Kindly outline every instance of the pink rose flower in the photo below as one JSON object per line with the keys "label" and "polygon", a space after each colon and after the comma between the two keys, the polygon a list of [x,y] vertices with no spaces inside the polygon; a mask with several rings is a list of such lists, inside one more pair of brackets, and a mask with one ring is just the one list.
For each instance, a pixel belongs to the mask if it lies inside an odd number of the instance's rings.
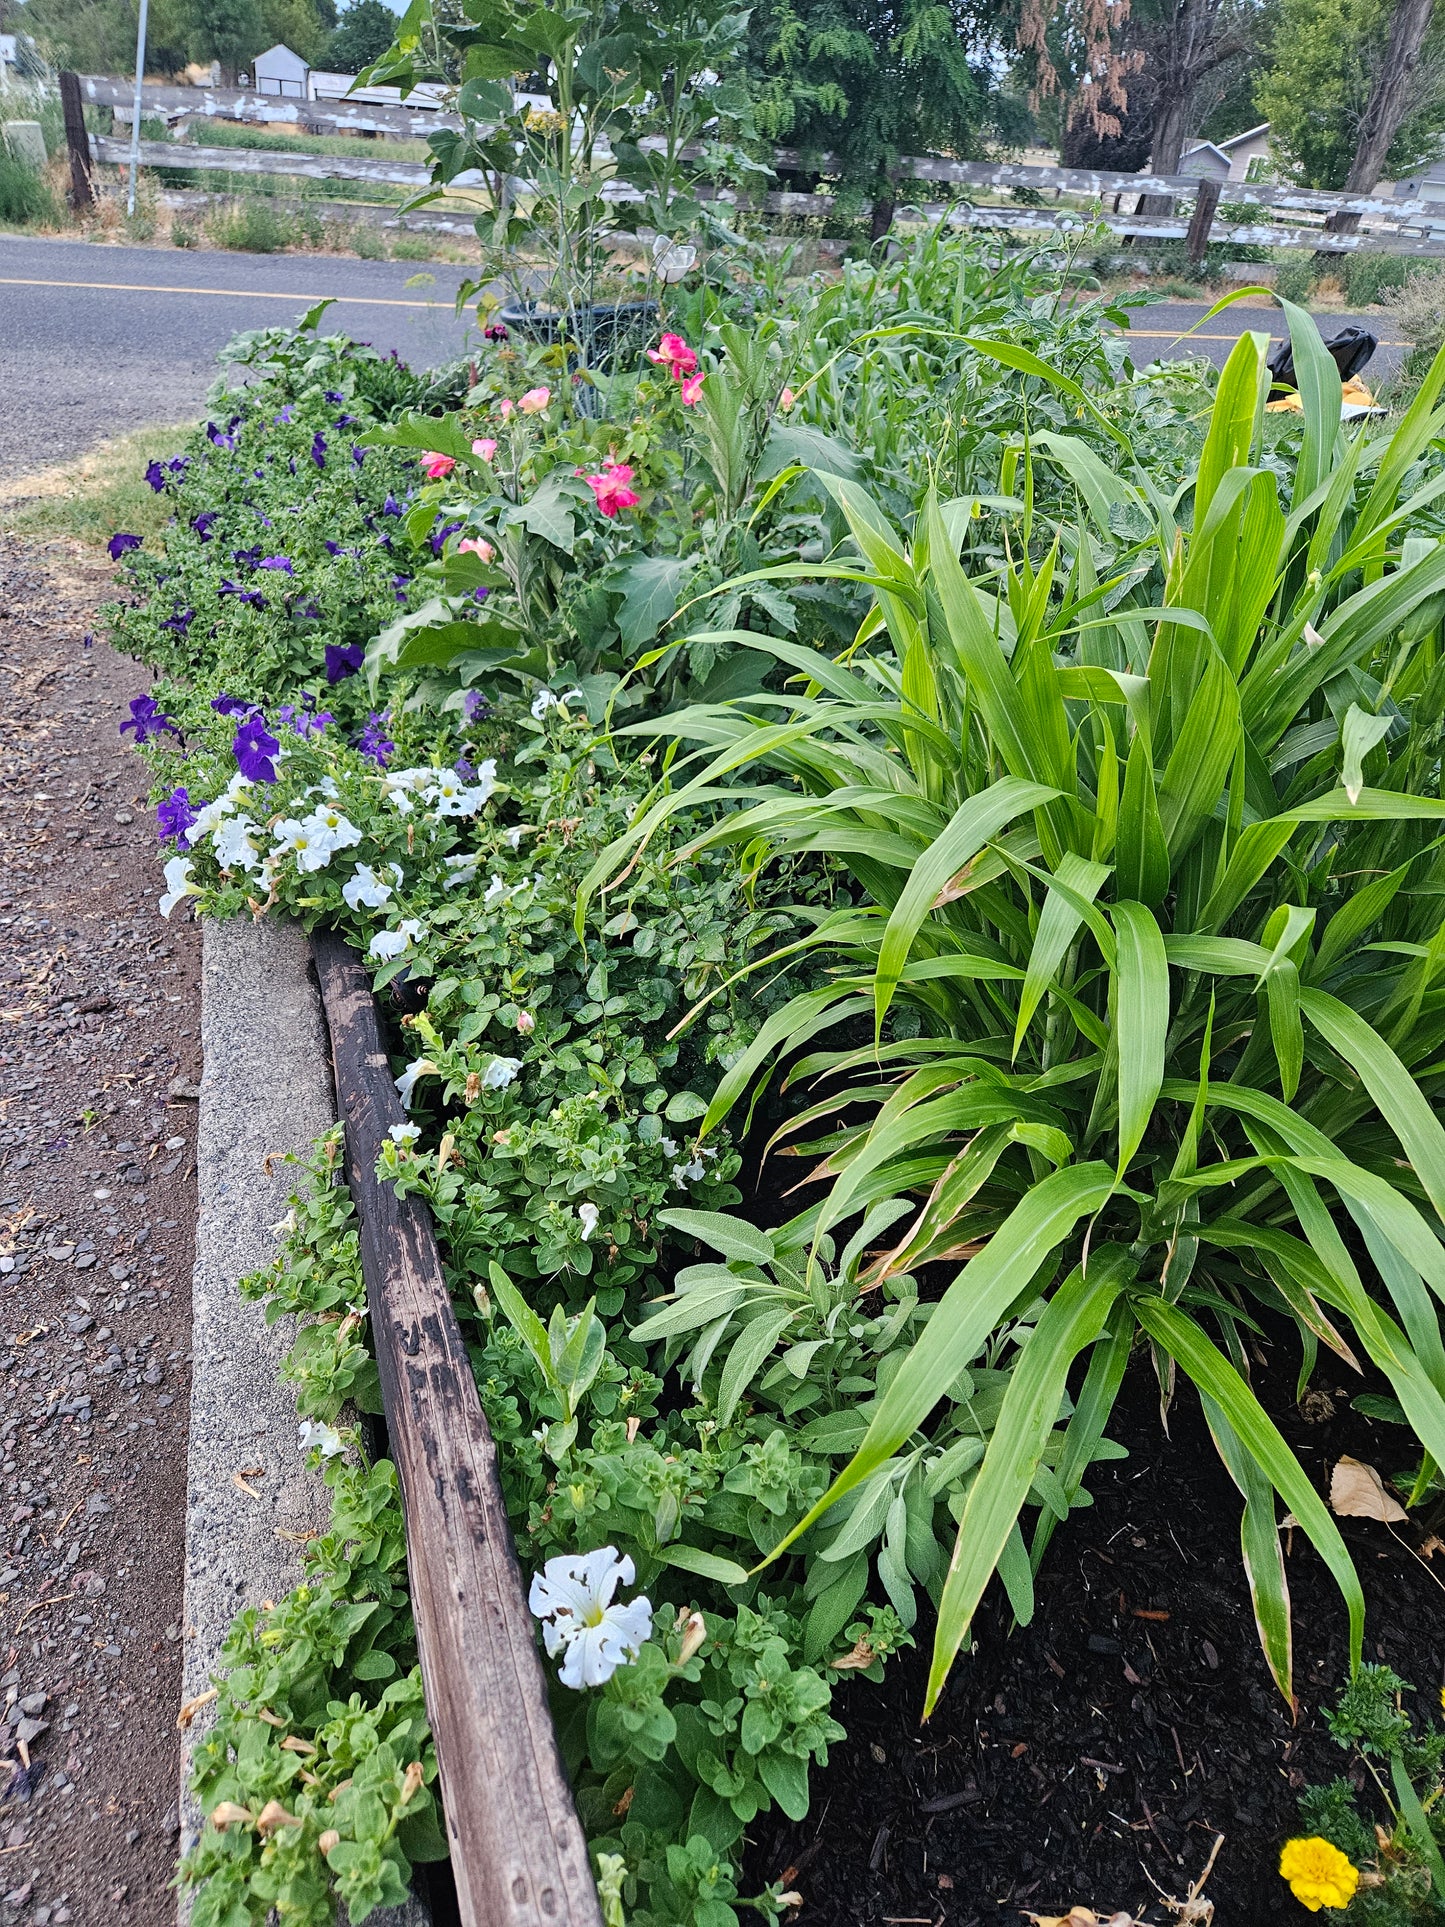
{"label": "pink rose flower", "polygon": [[486,462],[491,462],[498,446],[497,440],[493,438],[479,438],[472,441],[472,452]]}
{"label": "pink rose flower", "polygon": [[453,471],[456,465],[455,458],[433,451],[425,451],[421,458],[423,469],[428,478],[434,480],[443,479]]}
{"label": "pink rose flower", "polygon": [[526,392],[520,399],[517,405],[523,414],[538,414],[544,412],[549,405],[551,397],[549,387],[541,386]]}
{"label": "pink rose flower", "polygon": [[791,388],[785,386],[781,392],[779,400],[779,405],[783,412],[790,412],[797,398]]}
{"label": "pink rose flower", "polygon": [[498,411],[503,420],[509,419],[516,405],[510,397],[503,397],[498,404]]}
{"label": "pink rose flower", "polygon": [[641,498],[631,487],[634,471],[630,465],[609,461],[604,463],[602,473],[584,477],[594,494],[598,510],[605,517],[612,519],[623,509],[635,506]]}
{"label": "pink rose flower", "polygon": [[647,358],[659,365],[666,365],[675,379],[681,381],[695,372],[698,364],[697,353],[676,333],[663,333],[657,349],[647,351]]}

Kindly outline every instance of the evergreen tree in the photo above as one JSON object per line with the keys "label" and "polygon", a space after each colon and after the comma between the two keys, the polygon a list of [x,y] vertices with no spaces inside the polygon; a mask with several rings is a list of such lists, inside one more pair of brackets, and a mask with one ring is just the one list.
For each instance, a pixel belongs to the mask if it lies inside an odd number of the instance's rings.
{"label": "evergreen tree", "polygon": [[750,19],[750,39],[757,126],[764,138],[812,153],[839,156],[842,181],[874,200],[874,235],[887,229],[895,191],[888,169],[900,156],[933,152],[965,158],[978,153],[987,135],[1016,146],[1029,136],[1029,114],[1001,86],[1011,21],[1000,38],[1000,12],[966,0],[776,0],[759,0]]}

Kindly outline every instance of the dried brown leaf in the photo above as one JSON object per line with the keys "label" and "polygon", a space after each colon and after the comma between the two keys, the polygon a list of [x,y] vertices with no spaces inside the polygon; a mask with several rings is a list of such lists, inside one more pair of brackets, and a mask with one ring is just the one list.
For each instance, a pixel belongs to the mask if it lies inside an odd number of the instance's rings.
{"label": "dried brown leaf", "polygon": [[1344,1455],[1336,1464],[1331,1478],[1330,1501],[1333,1511],[1340,1516],[1368,1518],[1387,1524],[1407,1520],[1407,1512],[1385,1488],[1380,1475],[1374,1467]]}

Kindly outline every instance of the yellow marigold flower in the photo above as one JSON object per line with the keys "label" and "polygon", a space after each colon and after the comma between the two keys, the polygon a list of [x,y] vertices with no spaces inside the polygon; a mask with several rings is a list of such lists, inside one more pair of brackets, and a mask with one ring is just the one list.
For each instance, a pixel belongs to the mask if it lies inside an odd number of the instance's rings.
{"label": "yellow marigold flower", "polygon": [[1343,1852],[1321,1837],[1292,1839],[1282,1848],[1279,1872],[1290,1885],[1294,1895],[1309,1911],[1318,1911],[1323,1907],[1342,1910],[1348,1907],[1355,1894],[1359,1881],[1359,1872]]}

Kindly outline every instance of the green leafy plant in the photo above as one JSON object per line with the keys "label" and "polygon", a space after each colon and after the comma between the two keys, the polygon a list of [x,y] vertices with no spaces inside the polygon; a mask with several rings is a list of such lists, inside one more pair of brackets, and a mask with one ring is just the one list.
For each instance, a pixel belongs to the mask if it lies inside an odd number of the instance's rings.
{"label": "green leafy plant", "polygon": [[[1016,554],[971,578],[957,560],[973,504],[930,497],[907,540],[861,488],[831,478],[854,554],[817,572],[867,585],[873,602],[856,647],[837,660],[780,639],[748,639],[793,672],[796,689],[628,728],[703,743],[697,775],[674,773],[587,879],[577,916],[667,821],[705,796],[733,798],[678,854],[732,845],[755,872],[776,855],[825,847],[853,872],[859,905],[819,925],[810,951],[834,976],[774,1013],[713,1094],[703,1136],[819,1034],[857,1025],[859,1042],[801,1056],[791,1074],[847,1079],[846,1098],[875,1116],[825,1140],[831,1191],[815,1209],[813,1236],[899,1191],[928,1190],[905,1233],[871,1276],[971,1252],[845,1469],[779,1551],[895,1458],[969,1358],[1021,1300],[1053,1282],[970,1495],[940,1610],[927,1706],[931,1709],[1011,1533],[1073,1360],[1087,1352],[1086,1428],[1107,1417],[1136,1331],[1153,1354],[1167,1401],[1179,1371],[1196,1384],[1217,1446],[1245,1501],[1243,1544],[1263,1647],[1282,1693],[1293,1698],[1289,1606],[1273,1505],[1279,1491],[1341,1586],[1358,1664],[1364,1599],[1335,1523],[1250,1386],[1245,1342],[1257,1304],[1295,1320],[1306,1380],[1321,1342],[1353,1364],[1355,1344],[1385,1373],[1431,1459],[1445,1453],[1445,1367],[1432,1295],[1444,1293],[1445,1136],[1431,1106],[1440,1033],[1432,995],[1441,943],[1436,896],[1445,544],[1407,532],[1445,484],[1418,464],[1444,426],[1445,355],[1390,438],[1343,438],[1337,376],[1307,315],[1286,307],[1306,411],[1284,475],[1261,458],[1266,340],[1246,335],[1225,367],[1187,504],[1168,498],[1080,385],[1017,346],[980,344],[1001,365],[1047,381],[1112,437],[1112,463],[1075,436],[1044,432],[1005,462],[999,488],[1032,499],[1034,467],[1058,467],[1077,490],[1078,510],[1037,561],[1027,505]],[[1353,1225],[1383,1290],[1372,1296],[1339,1225]]]}

